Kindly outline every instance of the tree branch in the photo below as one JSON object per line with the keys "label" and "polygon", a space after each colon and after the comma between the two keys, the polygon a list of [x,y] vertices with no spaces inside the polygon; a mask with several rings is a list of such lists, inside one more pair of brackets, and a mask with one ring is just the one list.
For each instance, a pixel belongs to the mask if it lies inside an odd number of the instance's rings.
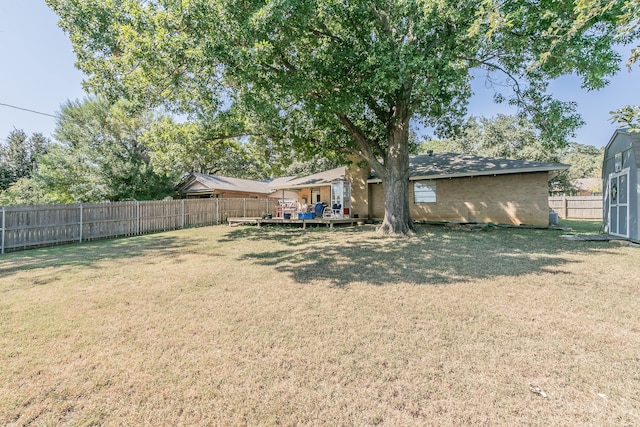
{"label": "tree branch", "polygon": [[367,139],[356,125],[345,115],[340,113],[336,113],[337,117],[346,129],[353,137],[359,149],[358,154],[362,157],[379,173],[384,169],[384,165],[379,161],[377,156],[373,153],[372,147],[382,155],[383,151],[379,144],[375,141]]}

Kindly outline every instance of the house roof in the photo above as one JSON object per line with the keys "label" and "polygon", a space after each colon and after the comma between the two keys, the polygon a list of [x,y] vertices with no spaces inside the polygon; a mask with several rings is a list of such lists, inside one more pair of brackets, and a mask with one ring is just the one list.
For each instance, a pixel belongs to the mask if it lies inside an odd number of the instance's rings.
{"label": "house roof", "polygon": [[591,191],[595,188],[602,186],[602,179],[598,178],[581,178],[577,179],[571,180],[571,184],[578,190]]}
{"label": "house roof", "polygon": [[[569,165],[557,163],[538,162],[522,160],[502,159],[476,156],[467,154],[449,153],[435,153],[437,154],[416,156],[410,159],[410,180],[433,179],[461,177],[484,176],[506,174],[538,172],[554,172],[568,169]],[[374,176],[368,182],[376,182],[381,181]]]}
{"label": "house roof", "polygon": [[199,173],[191,173],[184,184],[178,188],[178,192],[183,193],[205,193],[218,190],[227,191],[267,194],[274,192],[269,186],[269,182],[255,181],[251,180],[218,176]]}
{"label": "house roof", "polygon": [[322,172],[302,177],[289,179],[286,181],[276,183],[276,179],[270,183],[270,188],[275,190],[280,189],[291,189],[326,186],[338,181],[345,179],[346,173],[346,167],[342,166],[337,168]]}
{"label": "house roof", "polygon": [[[536,172],[551,172],[565,170],[570,167],[564,164],[490,158],[464,154],[448,153],[438,153],[431,155],[420,155],[410,159],[410,180],[433,179]],[[272,193],[276,190],[307,188],[324,186],[346,179],[346,167],[342,166],[334,169],[302,177],[284,177],[275,179],[269,182],[263,181],[257,181],[196,173],[190,174],[185,183],[178,188],[178,192],[191,194],[206,193],[213,191],[228,191],[254,193],[267,195]],[[379,182],[379,179],[374,176],[368,182]]]}

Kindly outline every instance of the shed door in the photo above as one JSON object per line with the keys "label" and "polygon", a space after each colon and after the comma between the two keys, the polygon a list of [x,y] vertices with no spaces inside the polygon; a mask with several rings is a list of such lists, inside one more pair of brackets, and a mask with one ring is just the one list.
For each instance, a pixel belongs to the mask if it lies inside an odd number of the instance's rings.
{"label": "shed door", "polygon": [[608,186],[609,202],[609,225],[608,229],[610,234],[626,237],[629,235],[628,228],[628,201],[629,195],[628,176],[629,170],[627,169],[619,173],[610,173]]}

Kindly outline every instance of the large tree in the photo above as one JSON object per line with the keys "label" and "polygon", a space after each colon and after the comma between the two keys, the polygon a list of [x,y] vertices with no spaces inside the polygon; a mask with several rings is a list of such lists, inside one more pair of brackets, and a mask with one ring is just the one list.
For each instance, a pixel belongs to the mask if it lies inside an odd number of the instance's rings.
{"label": "large tree", "polygon": [[440,140],[433,140],[423,143],[422,151],[429,149],[436,149],[433,151],[449,151],[490,157],[548,162],[560,162],[564,152],[563,147],[552,147],[545,145],[540,137],[540,133],[531,122],[522,117],[500,114],[493,118],[471,116],[465,123],[458,134],[451,138]]}
{"label": "large tree", "polygon": [[546,93],[547,81],[566,73],[580,74],[585,87],[596,88],[605,85],[605,77],[617,70],[618,57],[611,47],[616,17],[622,13],[617,4],[575,30],[571,38],[549,37],[558,28],[572,29],[575,16],[572,1],[528,0],[353,0],[150,0],[46,0],[61,18],[61,26],[70,34],[80,68],[90,76],[88,87],[151,105],[162,103],[173,110],[212,117],[231,106],[262,125],[267,132],[280,132],[300,150],[355,153],[363,158],[382,180],[385,192],[385,217],[380,231],[392,234],[409,234],[413,228],[409,210],[409,133],[412,122],[434,127],[440,132],[448,132],[463,117],[471,92],[470,79],[481,72],[506,85],[495,98],[511,102],[541,130],[541,138],[547,145],[562,144],[576,122],[572,106],[555,101]]}
{"label": "large tree", "polygon": [[498,115],[493,118],[477,117],[471,116],[462,128],[458,135],[452,138],[425,141],[421,146],[422,153],[431,150],[438,152],[445,152],[449,151],[491,157],[549,162],[560,162],[570,165],[569,169],[553,177],[549,183],[550,190],[571,193],[576,191],[573,181],[582,178],[600,178],[604,149],[572,142],[563,147],[548,147],[541,141],[538,130],[529,122],[521,117],[506,115]]}
{"label": "large tree", "polygon": [[[560,26],[550,29],[549,36],[555,39],[569,39],[573,37],[586,27],[590,26],[592,22],[597,20],[604,16],[613,16],[616,27],[615,33],[616,39],[619,43],[626,44],[636,43],[640,38],[640,0],[574,0],[574,17],[573,24],[568,28]],[[627,105],[612,111],[612,119],[624,126],[628,126],[632,132],[640,132],[640,105]],[[637,64],[640,59],[640,44],[632,47],[626,62],[627,70],[631,71],[634,64]],[[548,56],[552,55],[554,47],[552,44],[551,50],[542,55],[539,62],[544,62]]]}
{"label": "large tree", "polygon": [[10,186],[22,178],[30,177],[37,167],[38,158],[46,152],[51,141],[41,133],[35,133],[30,136],[21,129],[13,129],[9,134],[4,142],[0,143],[0,190],[5,190]]}
{"label": "large tree", "polygon": [[152,160],[157,170],[180,176],[189,172],[196,172],[240,178],[261,180],[272,177],[274,167],[280,163],[273,164],[273,159],[270,153],[261,150],[261,144],[256,144],[252,138],[241,138],[241,133],[233,135],[227,132],[223,132],[218,129],[212,130],[199,121],[178,123],[168,117],[151,124],[150,129],[143,136],[142,141],[148,149]]}
{"label": "large tree", "polygon": [[142,137],[149,128],[153,119],[149,114],[131,112],[127,102],[112,103],[102,97],[67,102],[62,106],[54,135],[59,144],[52,146],[47,154],[40,159],[40,166],[34,177],[38,185],[46,189],[50,199],[60,202],[81,202],[155,199],[171,194],[176,177],[156,171],[151,163],[148,149],[142,142]]}

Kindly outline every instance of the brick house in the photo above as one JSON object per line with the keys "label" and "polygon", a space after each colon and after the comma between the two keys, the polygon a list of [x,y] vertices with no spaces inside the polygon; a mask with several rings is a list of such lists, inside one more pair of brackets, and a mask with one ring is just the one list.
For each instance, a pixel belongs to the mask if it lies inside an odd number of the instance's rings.
{"label": "brick house", "polygon": [[[518,225],[522,224],[546,226],[549,222],[548,191],[548,182],[552,174],[569,168],[564,164],[489,158],[470,155],[449,153],[414,156],[410,161],[410,181],[409,192],[411,215],[414,220],[465,222],[487,222]],[[367,180],[368,188],[367,216],[375,219],[384,217],[384,192],[380,180],[370,176]]]}
{"label": "brick house", "polygon": [[[410,161],[410,182],[409,191],[411,215],[414,220],[460,222],[487,222],[518,225],[522,224],[544,226],[549,224],[548,182],[552,175],[570,167],[564,164],[488,158],[470,155],[448,153],[414,156]],[[351,185],[350,216],[380,220],[384,217],[384,193],[381,181],[367,168],[360,168],[355,161],[349,166],[281,183],[278,187],[297,191],[300,202],[328,201],[332,199],[331,185],[343,180]]]}
{"label": "brick house", "polygon": [[[410,182],[409,191],[411,216],[416,221],[472,222],[546,226],[549,222],[548,181],[553,174],[569,168],[563,164],[489,158],[470,155],[448,153],[414,156],[410,161]],[[373,175],[368,167],[361,168],[357,159],[352,159],[351,165],[297,178],[282,178],[269,182],[260,182],[196,174],[181,187],[180,192],[187,197],[267,197],[291,200],[311,211],[316,203],[321,202],[328,206],[340,205],[340,214],[365,219],[381,220],[384,216],[384,192],[380,179]]]}

